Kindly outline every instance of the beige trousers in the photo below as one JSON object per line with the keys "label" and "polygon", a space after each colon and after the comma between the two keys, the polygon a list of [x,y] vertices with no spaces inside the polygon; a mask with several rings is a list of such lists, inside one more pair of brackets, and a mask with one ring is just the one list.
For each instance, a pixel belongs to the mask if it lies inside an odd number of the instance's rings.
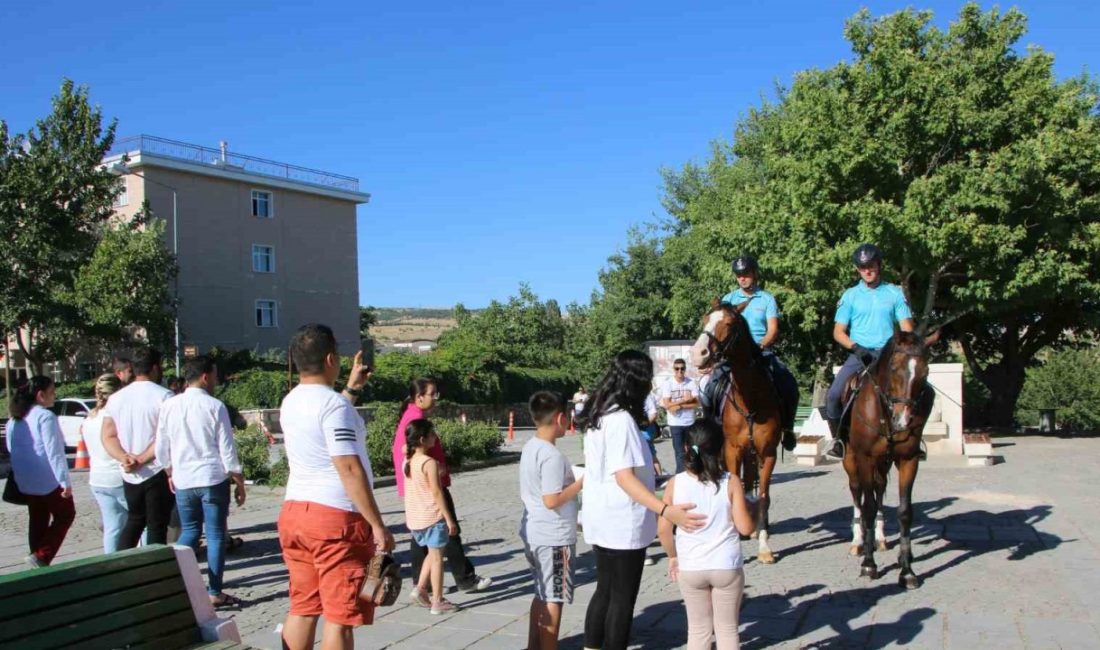
{"label": "beige trousers", "polygon": [[736,650],[740,647],[738,630],[739,614],[744,584],[744,574],[742,569],[732,570],[680,571],[678,582],[685,603],[688,620],[687,650],[710,650],[712,632],[717,644],[717,650]]}

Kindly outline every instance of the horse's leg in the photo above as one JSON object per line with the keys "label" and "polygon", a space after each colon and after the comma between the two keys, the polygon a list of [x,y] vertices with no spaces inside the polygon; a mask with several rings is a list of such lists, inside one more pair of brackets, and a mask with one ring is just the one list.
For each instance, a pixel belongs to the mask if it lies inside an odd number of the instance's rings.
{"label": "horse's leg", "polygon": [[863,560],[861,564],[861,576],[874,579],[878,577],[876,564],[873,556],[874,552],[874,521],[878,507],[878,499],[876,498],[875,471],[872,458],[864,458],[864,462],[860,468],[859,477],[861,492],[861,523],[864,534],[863,545]]}
{"label": "horse's leg", "polygon": [[[768,515],[770,507],[770,494],[769,490],[770,482],[776,463],[775,455],[768,457],[763,457],[759,474],[759,503],[757,515],[758,547],[758,559],[764,564],[773,564],[775,560],[774,555],[768,545]],[[761,458],[758,454],[757,458]]]}
{"label": "horse's leg", "polygon": [[880,497],[879,502],[878,511],[875,522],[876,551],[886,552],[887,548],[886,535],[885,536],[884,500]]}
{"label": "horse's leg", "polygon": [[849,550],[849,554],[854,557],[859,556],[862,551],[863,530],[860,521],[860,506],[862,494],[858,478],[858,471],[853,454],[849,452],[844,457],[843,464],[849,478],[849,486],[853,505],[852,526],[852,540]]}
{"label": "horse's leg", "polygon": [[913,516],[912,503],[912,491],[918,468],[918,457],[898,461],[896,463],[899,476],[899,504],[897,513],[900,532],[899,539],[899,564],[900,568],[899,585],[909,589],[918,588],[921,584],[920,578],[915,574],[912,568],[913,554],[912,556],[910,533]]}

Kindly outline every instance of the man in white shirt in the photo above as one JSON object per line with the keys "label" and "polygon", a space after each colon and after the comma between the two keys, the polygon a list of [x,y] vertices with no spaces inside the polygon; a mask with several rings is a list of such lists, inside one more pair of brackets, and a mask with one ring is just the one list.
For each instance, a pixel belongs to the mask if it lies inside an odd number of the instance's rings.
{"label": "man in white shirt", "polygon": [[143,531],[147,529],[146,541],[151,544],[167,544],[167,527],[176,503],[166,474],[155,453],[155,436],[160,408],[163,402],[172,396],[171,392],[159,385],[161,377],[161,355],[156,349],[146,348],[137,351],[131,359],[134,381],[111,396],[104,409],[101,435],[104,448],[114,458],[120,462],[123,473],[124,489],[129,514],[119,542],[119,549],[135,548],[141,538]]}
{"label": "man in white shirt", "polygon": [[175,492],[181,528],[178,544],[190,546],[197,552],[200,536],[205,528],[207,542],[208,594],[214,606],[238,605],[240,600],[222,591],[228,514],[230,503],[230,480],[234,483],[237,506],[243,505],[245,498],[244,480],[227,408],[221,401],[211,396],[218,383],[216,366],[210,357],[201,355],[187,360],[183,367],[183,376],[188,386],[184,392],[164,402],[159,415],[155,450],[157,459],[165,468]]}
{"label": "man in white shirt", "polygon": [[365,567],[376,552],[389,552],[395,540],[384,524],[373,494],[373,479],[366,451],[366,427],[350,400],[358,395],[370,371],[361,364],[361,353],[357,355],[343,396],[332,389],[340,373],[340,360],[333,331],[325,325],[311,324],[301,327],[290,342],[290,355],[299,373],[299,384],[282,400],[280,419],[290,471],[283,508],[278,519],[279,539],[289,574],[290,609],[282,630],[283,647],[288,650],[305,650],[313,647],[319,615],[325,617],[322,648],[353,648],[352,632],[355,626],[373,623],[374,606],[359,599]]}
{"label": "man in white shirt", "polygon": [[684,433],[695,421],[695,408],[699,403],[699,388],[695,381],[686,375],[686,361],[678,358],[673,363],[674,376],[661,386],[661,405],[666,411],[666,418],[671,434],[677,474],[684,471],[684,452],[683,447]]}

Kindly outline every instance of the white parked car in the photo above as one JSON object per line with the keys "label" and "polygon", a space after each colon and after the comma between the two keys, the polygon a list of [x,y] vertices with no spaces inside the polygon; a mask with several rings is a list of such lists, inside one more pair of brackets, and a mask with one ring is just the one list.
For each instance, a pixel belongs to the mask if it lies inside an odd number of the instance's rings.
{"label": "white parked car", "polygon": [[58,417],[59,424],[63,433],[66,447],[77,448],[80,438],[80,429],[89,412],[94,408],[95,402],[94,398],[57,398],[52,410]]}

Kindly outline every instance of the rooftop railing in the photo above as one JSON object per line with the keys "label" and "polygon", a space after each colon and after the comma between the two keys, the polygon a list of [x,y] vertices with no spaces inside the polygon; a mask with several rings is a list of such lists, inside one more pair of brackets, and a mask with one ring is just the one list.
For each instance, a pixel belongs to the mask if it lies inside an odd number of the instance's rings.
{"label": "rooftop railing", "polygon": [[355,192],[359,192],[359,182],[356,178],[225,151],[148,135],[137,135],[116,140],[108,155],[145,153],[184,161],[241,170],[258,175],[295,181],[326,187]]}

